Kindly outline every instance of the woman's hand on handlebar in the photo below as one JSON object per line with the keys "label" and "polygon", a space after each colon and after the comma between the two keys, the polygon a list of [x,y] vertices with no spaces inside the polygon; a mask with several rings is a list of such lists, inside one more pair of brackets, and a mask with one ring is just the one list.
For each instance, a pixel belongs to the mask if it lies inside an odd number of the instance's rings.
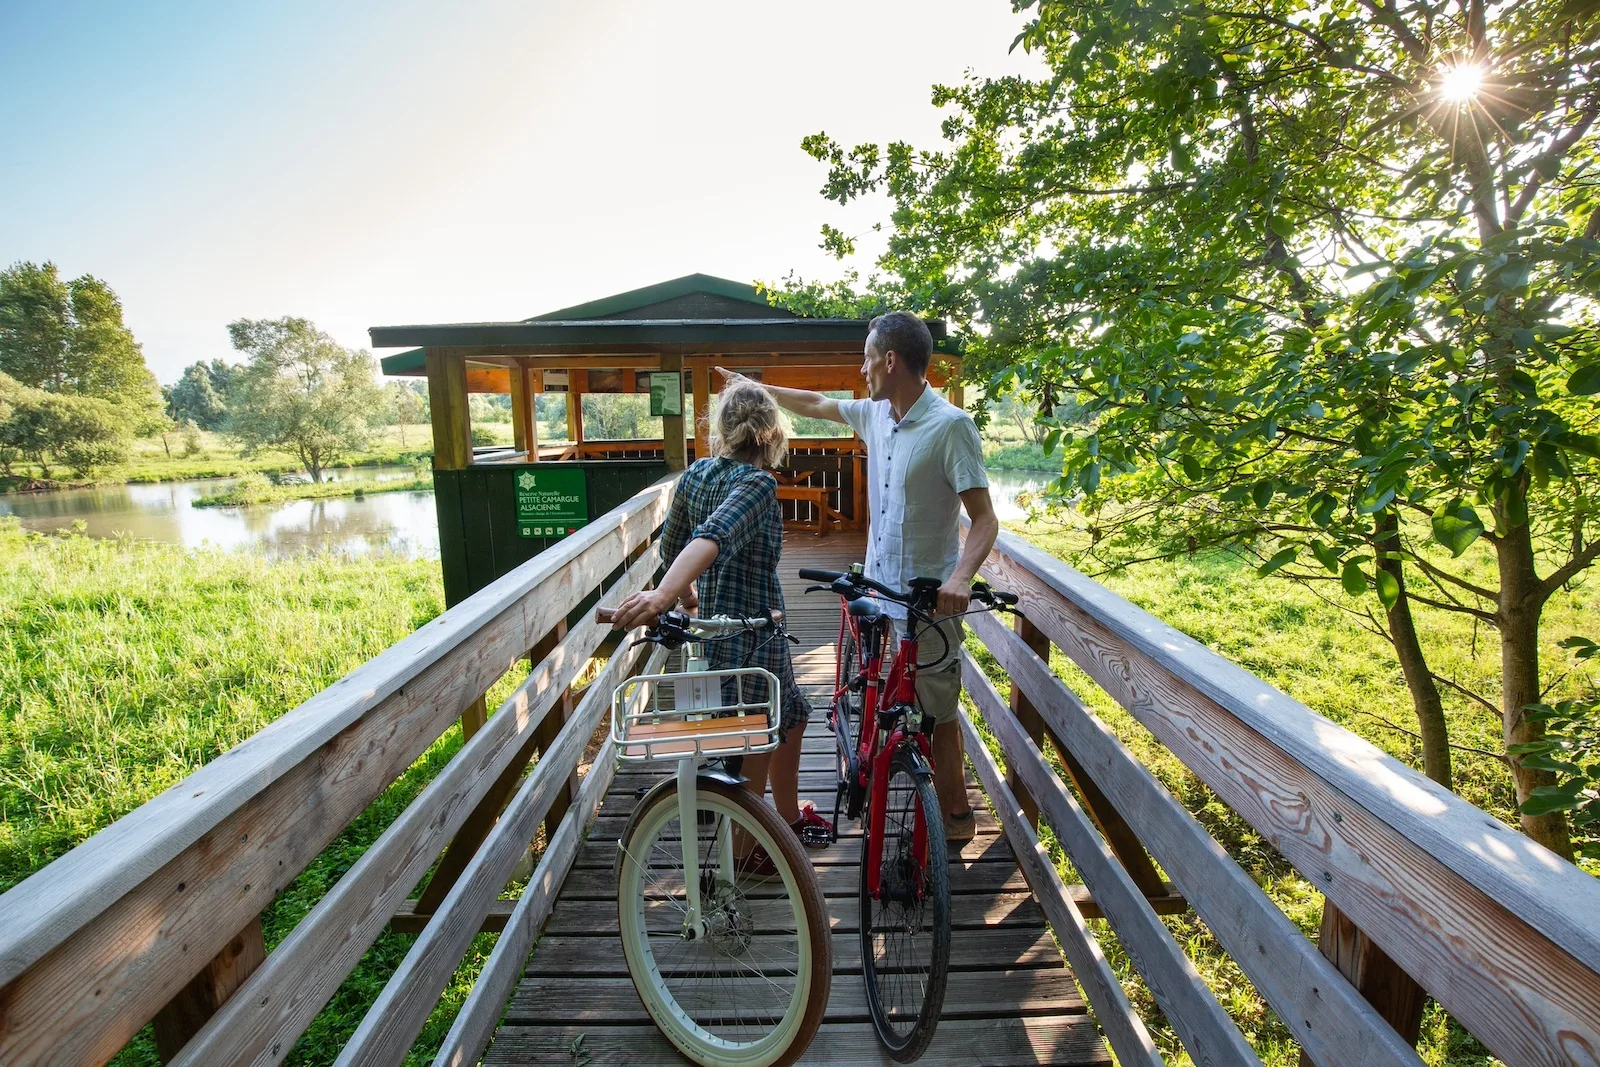
{"label": "woman's hand on handlebar", "polygon": [[616,629],[630,630],[640,625],[654,626],[662,614],[675,606],[679,599],[673,594],[660,590],[647,590],[633,594],[614,610],[612,624]]}

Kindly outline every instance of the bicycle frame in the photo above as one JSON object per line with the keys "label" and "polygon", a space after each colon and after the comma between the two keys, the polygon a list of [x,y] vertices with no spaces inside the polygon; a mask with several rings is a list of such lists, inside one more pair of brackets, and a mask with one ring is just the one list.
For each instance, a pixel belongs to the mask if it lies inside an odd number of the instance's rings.
{"label": "bicycle frame", "polygon": [[[884,641],[872,642],[876,647],[869,649],[862,644],[859,624],[842,603],[841,636],[848,630],[861,659],[860,669],[865,678],[858,736],[855,741],[857,786],[871,786],[867,814],[865,863],[870,896],[879,899],[889,764],[901,745],[914,738],[915,748],[931,774],[935,771],[931,744],[926,732],[907,730],[906,711],[915,708],[915,685],[918,648],[909,618],[886,677],[882,675]],[[913,853],[924,866],[928,855],[926,815],[919,806],[914,819]],[[837,678],[834,708],[855,679]],[[882,703],[889,705],[886,713],[879,710]]]}

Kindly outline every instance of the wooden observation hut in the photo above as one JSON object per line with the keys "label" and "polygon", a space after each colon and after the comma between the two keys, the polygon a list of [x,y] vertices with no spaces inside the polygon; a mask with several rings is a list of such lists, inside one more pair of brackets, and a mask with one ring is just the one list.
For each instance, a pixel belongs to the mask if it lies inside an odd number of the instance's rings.
{"label": "wooden observation hut", "polygon": [[[375,327],[369,331],[374,348],[419,346],[381,360],[385,375],[427,377],[432,411],[436,500],[446,600],[453,605],[624,501],[645,486],[707,453],[707,423],[718,364],[777,385],[862,396],[860,369],[869,320],[807,317],[770,305],[752,285],[696,274],[512,322]],[[839,436],[795,436],[786,468],[777,472],[786,523],[825,534],[834,529],[862,530],[866,511],[865,460],[860,442],[839,426]],[[661,437],[609,439],[584,424],[584,396],[648,394],[653,415],[660,415]],[[469,395],[510,394],[513,441],[511,448],[473,448]],[[949,353],[945,322],[928,320],[936,344],[929,379],[960,404],[959,360]],[[565,426],[560,440],[540,440],[537,397],[551,393],[565,394]]]}

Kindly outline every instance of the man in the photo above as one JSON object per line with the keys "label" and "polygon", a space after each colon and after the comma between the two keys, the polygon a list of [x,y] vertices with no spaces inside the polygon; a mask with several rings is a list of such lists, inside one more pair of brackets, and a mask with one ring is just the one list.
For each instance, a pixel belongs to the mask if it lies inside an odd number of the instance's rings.
{"label": "man", "polygon": [[[862,368],[869,398],[839,401],[811,391],[764,385],[781,406],[799,415],[847,423],[867,448],[870,523],[866,576],[903,591],[915,577],[940,577],[936,612],[950,617],[968,610],[972,579],[995,542],[999,524],[992,507],[977,429],[968,414],[941,398],[925,379],[932,353],[932,337],[924,323],[910,312],[894,311],[871,320]],[[951,657],[935,670],[918,672],[917,692],[920,708],[934,720],[933,750],[937,773],[935,780],[948,840],[959,843],[972,839],[975,827],[964,784],[964,753],[959,722],[961,620],[946,617],[938,625],[950,643]],[[931,631],[920,639],[922,659],[928,660],[945,646]],[[905,624],[906,608],[886,600],[882,609],[896,620],[895,642]],[[972,523],[963,549],[959,537],[959,509],[964,506]],[[736,377],[719,368],[726,381]]]}

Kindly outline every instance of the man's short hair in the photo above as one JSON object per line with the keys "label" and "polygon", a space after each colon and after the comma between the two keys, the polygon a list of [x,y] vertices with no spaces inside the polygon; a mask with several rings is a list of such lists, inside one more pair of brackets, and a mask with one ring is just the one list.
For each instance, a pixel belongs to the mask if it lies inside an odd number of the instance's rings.
{"label": "man's short hair", "polygon": [[929,329],[921,319],[907,311],[893,311],[874,318],[869,325],[868,341],[879,354],[896,353],[917,377],[925,377],[932,356],[933,342]]}

